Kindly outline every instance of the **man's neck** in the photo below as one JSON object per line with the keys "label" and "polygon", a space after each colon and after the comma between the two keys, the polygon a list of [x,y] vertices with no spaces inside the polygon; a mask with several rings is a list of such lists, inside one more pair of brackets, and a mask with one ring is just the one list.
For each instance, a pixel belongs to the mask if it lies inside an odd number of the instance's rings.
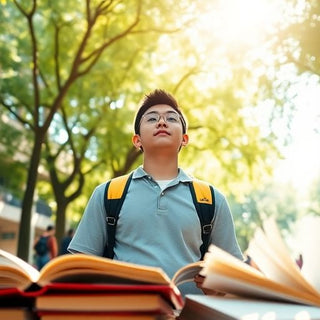
{"label": "man's neck", "polygon": [[168,160],[168,158],[156,157],[145,157],[143,165],[143,169],[149,174],[156,180],[163,180],[174,179],[178,174],[178,162],[177,158],[175,159]]}

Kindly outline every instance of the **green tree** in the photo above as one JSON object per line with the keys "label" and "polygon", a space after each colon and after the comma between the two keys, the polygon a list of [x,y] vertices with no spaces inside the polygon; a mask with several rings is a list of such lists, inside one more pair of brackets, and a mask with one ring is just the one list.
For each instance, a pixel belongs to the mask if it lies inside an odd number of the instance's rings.
{"label": "green tree", "polygon": [[230,198],[230,203],[235,219],[235,224],[240,246],[244,251],[248,246],[249,242],[257,228],[261,228],[264,219],[272,216],[276,219],[280,229],[286,232],[289,232],[292,225],[300,215],[300,211],[299,198],[296,190],[291,185],[279,185],[272,183],[270,183],[263,186],[263,188],[257,189],[251,193],[248,197],[240,202],[233,197]]}
{"label": "green tree", "polygon": [[[2,82],[1,89],[1,104],[19,121],[29,130],[33,133],[33,139],[25,191],[22,206],[21,228],[19,232],[18,255],[24,259],[28,259],[28,246],[30,235],[31,212],[41,156],[42,146],[46,139],[47,133],[55,115],[61,107],[74,85],[94,68],[107,49],[128,36],[148,32],[149,28],[160,31],[158,27],[163,7],[153,7],[147,2],[144,8],[142,1],[78,1],[65,3],[59,2],[49,2],[34,0],[26,3],[17,1],[5,3],[1,15],[2,27],[9,28],[1,42],[12,43],[12,47],[7,45],[2,51],[6,58],[4,68],[7,76]],[[17,21],[14,28],[10,25],[13,21]]]}
{"label": "green tree", "polygon": [[[46,161],[56,204],[56,218],[57,238],[61,239],[64,233],[66,224],[66,213],[68,205],[81,195],[85,182],[85,177],[93,173],[100,166],[105,175],[117,176],[128,172],[134,162],[139,155],[132,146],[128,146],[130,139],[127,132],[120,130],[127,113],[124,108],[112,110],[109,104],[104,103],[105,106],[97,107],[89,113],[80,108],[78,116],[67,117],[62,106],[61,109],[63,116],[63,129],[67,134],[67,138],[64,143],[53,142],[46,139],[44,157]],[[81,110],[85,114],[91,114],[87,117],[88,124],[80,120]],[[107,150],[106,154],[101,153],[102,150]],[[122,159],[126,159],[126,162],[118,162]],[[50,135],[52,140],[57,135]],[[63,162],[63,169],[60,167]],[[71,121],[74,117],[75,121]],[[124,143],[124,147],[120,146]]]}
{"label": "green tree", "polygon": [[[288,118],[287,126],[290,127],[295,107],[294,103],[297,93],[295,89],[297,84],[302,83],[317,82],[320,84],[320,19],[320,5],[319,1],[313,0],[307,0],[302,3],[295,0],[287,0],[283,9],[283,15],[285,19],[279,21],[274,30],[266,37],[265,54],[270,63],[266,63],[261,59],[257,59],[252,66],[254,68],[261,68],[260,87],[259,93],[263,98],[272,100],[275,105],[279,105],[278,113],[273,113],[275,117],[281,117],[287,112]],[[284,142],[290,143],[290,138]],[[288,108],[291,107],[291,112]]]}
{"label": "green tree", "polygon": [[[292,0],[288,0],[283,7],[282,18],[266,37],[264,47],[257,59],[247,60],[251,70],[261,70],[257,73],[259,84],[259,90],[257,90],[257,101],[265,101],[272,106],[270,116],[269,134],[275,138],[274,142],[279,146],[291,143],[290,128],[295,111],[295,99],[299,83],[305,84],[318,82],[320,85],[320,21],[320,5],[319,1],[310,0],[302,2]],[[275,215],[282,230],[290,232],[291,223],[307,212],[302,203],[298,203],[299,195],[289,186],[280,186],[278,191],[270,194],[271,190],[276,190],[274,185],[270,190],[270,185],[266,184],[264,190],[257,189],[247,195],[246,200],[237,199],[239,203],[233,203],[236,219],[237,230],[241,240],[242,248],[246,248],[247,243],[253,234],[253,230],[260,225],[263,215]],[[312,204],[310,210],[317,210],[317,205],[314,201],[319,194],[315,183],[313,191],[310,195]],[[272,123],[282,123],[280,134]],[[268,110],[261,109],[261,113]],[[318,128],[314,127],[316,133]]]}
{"label": "green tree", "polygon": [[[265,176],[272,171],[273,159],[280,157],[275,143],[277,136],[271,131],[265,134],[252,114],[257,112],[260,100],[272,97],[274,101],[271,109],[282,116],[284,96],[264,89],[271,88],[275,78],[263,76],[256,69],[277,68],[262,61],[257,61],[248,54],[252,48],[242,47],[234,55],[234,47],[226,48],[218,39],[219,29],[202,34],[199,30],[196,38],[190,36],[205,9],[191,1],[179,2],[168,0],[157,3],[153,1],[96,1],[50,2],[35,0],[30,2],[15,1],[6,3],[0,13],[0,25],[3,30],[0,49],[3,73],[0,90],[1,105],[17,120],[23,124],[25,132],[32,132],[30,163],[24,196],[19,241],[18,255],[26,259],[32,203],[39,164],[47,166],[57,206],[58,234],[63,232],[66,207],[77,199],[85,186],[85,175],[99,174],[101,180],[127,172],[139,159],[139,154],[131,147],[130,138],[132,131],[132,117],[143,94],[157,87],[166,89],[174,94],[182,105],[189,120],[190,145],[181,152],[181,162],[192,174],[210,181],[230,195],[231,189],[236,196],[247,193],[264,180]],[[266,85],[259,89],[259,79]],[[211,6],[211,2],[206,2],[206,7]]]}
{"label": "green tree", "polygon": [[0,109],[1,126],[0,127],[0,145],[2,146],[0,150],[0,188],[4,187],[4,192],[9,192],[16,197],[22,199],[24,182],[26,178],[25,168],[29,156],[28,149],[28,141],[30,141],[32,137],[24,135],[20,125],[11,119]]}
{"label": "green tree", "polygon": [[282,59],[281,64],[294,64],[300,74],[307,73],[320,76],[320,18],[320,3],[316,0],[308,0],[303,3],[303,10],[302,10],[299,2],[295,0],[288,1],[288,6],[291,10],[292,14],[290,24],[281,27],[275,42],[275,48],[284,54],[285,59]]}

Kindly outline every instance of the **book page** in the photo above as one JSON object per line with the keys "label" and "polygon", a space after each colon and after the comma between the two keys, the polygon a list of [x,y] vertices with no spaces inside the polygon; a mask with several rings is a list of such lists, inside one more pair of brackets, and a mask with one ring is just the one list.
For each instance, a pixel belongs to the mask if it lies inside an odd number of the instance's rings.
{"label": "book page", "polygon": [[25,262],[25,261],[14,255],[1,249],[0,250],[0,275],[1,273],[0,287],[8,287],[12,283],[11,287],[18,287],[22,289],[28,286],[29,284],[38,280],[39,271],[29,264]]}
{"label": "book page", "polygon": [[253,268],[247,264],[216,246],[214,245],[210,245],[207,252],[204,257],[203,269],[200,272],[201,275],[206,276],[215,269],[216,264],[222,264],[229,265],[236,273],[238,269],[239,272],[248,274],[249,276],[256,277],[265,278],[265,276],[259,271]]}
{"label": "book page", "polygon": [[203,273],[206,277],[204,281],[203,286],[206,288],[239,295],[267,298],[271,298],[284,299],[290,301],[301,302],[320,306],[320,299],[319,295],[314,295],[310,293],[287,286],[268,279],[265,275],[239,260],[228,253],[215,246],[210,246],[208,254],[205,255],[205,268],[199,273]]}
{"label": "book page", "polygon": [[203,261],[196,261],[198,262],[191,263],[180,269],[176,272],[172,279],[172,282],[177,286],[178,286],[186,282],[194,281],[193,280],[193,278],[199,273],[203,266]]}
{"label": "book page", "polygon": [[264,220],[264,231],[257,229],[253,238],[250,242],[247,251],[259,268],[268,278],[284,285],[292,287],[298,290],[306,291],[314,295],[318,295],[317,290],[304,278],[295,262],[291,257],[274,220],[273,219]]}
{"label": "book page", "polygon": [[111,283],[113,278],[114,278],[125,283],[129,281],[136,282],[168,285],[171,281],[161,268],[140,265],[94,256],[82,254],[71,254],[57,257],[44,266],[40,273],[40,275],[38,283],[43,286],[51,282],[92,282],[92,279],[96,279],[102,283]]}
{"label": "book page", "polygon": [[320,299],[307,293],[305,293],[281,285],[266,279],[250,279],[244,280],[243,277],[237,278],[230,274],[226,275],[222,272],[217,272],[213,273],[210,273],[206,278],[203,285],[206,288],[212,289],[223,292],[245,297],[250,297],[274,300],[281,300],[291,302],[301,303],[320,306]]}

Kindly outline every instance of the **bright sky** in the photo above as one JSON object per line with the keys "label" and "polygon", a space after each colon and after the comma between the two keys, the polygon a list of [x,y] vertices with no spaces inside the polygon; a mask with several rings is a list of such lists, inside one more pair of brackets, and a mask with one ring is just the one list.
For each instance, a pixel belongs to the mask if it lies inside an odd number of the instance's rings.
{"label": "bright sky", "polygon": [[312,180],[320,176],[320,84],[315,82],[305,86],[301,86],[300,90],[297,93],[296,103],[297,111],[293,120],[291,132],[293,138],[292,142],[288,147],[284,149],[285,160],[280,161],[275,172],[275,178],[281,182],[292,182],[295,187],[299,188],[300,191],[304,191],[308,186]]}
{"label": "bright sky", "polygon": [[199,26],[196,28],[208,36],[212,36],[212,30],[220,30],[216,35],[219,40],[231,46],[235,47],[239,44],[259,44],[263,39],[263,34],[269,31],[275,23],[283,18],[283,5],[286,0],[218,0],[213,2],[209,0],[209,1],[196,4],[196,6],[203,7],[201,17],[198,21]]}

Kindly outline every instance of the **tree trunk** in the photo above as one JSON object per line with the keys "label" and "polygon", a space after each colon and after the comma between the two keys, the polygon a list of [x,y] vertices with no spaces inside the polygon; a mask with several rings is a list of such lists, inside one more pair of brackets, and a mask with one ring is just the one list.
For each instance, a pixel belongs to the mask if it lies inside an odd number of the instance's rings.
{"label": "tree trunk", "polygon": [[35,139],[29,165],[27,180],[26,188],[24,194],[22,205],[21,214],[19,233],[18,246],[17,255],[22,259],[28,262],[29,256],[29,251],[31,228],[31,223],[33,204],[35,190],[37,181],[38,169],[40,161],[42,143],[43,139],[42,134],[35,133]]}

